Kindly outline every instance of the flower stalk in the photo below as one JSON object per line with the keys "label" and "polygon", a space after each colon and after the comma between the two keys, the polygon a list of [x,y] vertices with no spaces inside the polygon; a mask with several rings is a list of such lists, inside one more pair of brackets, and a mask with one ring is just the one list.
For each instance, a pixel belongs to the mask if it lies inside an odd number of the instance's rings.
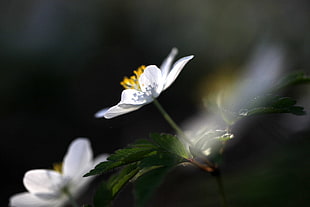
{"label": "flower stalk", "polygon": [[216,174],[212,177],[215,177],[218,187],[218,191],[220,196],[221,196],[222,207],[228,207],[228,205],[225,193],[223,184],[221,174],[219,173]]}
{"label": "flower stalk", "polygon": [[187,137],[185,134],[180,128],[174,121],[170,116],[165,110],[162,106],[157,99],[154,98],[153,102],[157,108],[163,116],[165,119],[176,132],[183,138],[186,142],[191,143],[191,142]]}
{"label": "flower stalk", "polygon": [[[223,185],[221,175],[219,169],[212,164],[207,160],[204,161],[208,164],[207,165],[203,165],[198,162],[194,160],[190,160],[192,163],[200,168],[205,171],[208,172],[215,177],[218,187],[218,191],[221,198],[222,206],[223,207],[228,207],[227,202],[227,201]],[[154,98],[153,102],[163,116],[173,129],[183,138],[188,142],[190,143],[190,141],[185,134],[165,110],[156,98],[155,100]]]}

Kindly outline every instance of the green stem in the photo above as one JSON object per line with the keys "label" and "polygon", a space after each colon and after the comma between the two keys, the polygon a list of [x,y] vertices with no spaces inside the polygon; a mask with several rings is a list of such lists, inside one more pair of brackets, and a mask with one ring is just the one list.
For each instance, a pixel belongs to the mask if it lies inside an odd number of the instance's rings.
{"label": "green stem", "polygon": [[163,116],[170,125],[183,139],[189,143],[191,143],[191,142],[187,137],[185,134],[180,128],[173,120],[170,116],[164,109],[158,101],[157,99],[154,99],[153,102]]}
{"label": "green stem", "polygon": [[69,191],[68,189],[64,189],[64,193],[68,196],[69,200],[70,204],[71,202],[72,207],[79,207],[78,203],[76,202],[72,195]]}
{"label": "green stem", "polygon": [[223,185],[222,178],[220,174],[220,173],[217,174],[213,176],[215,177],[218,187],[218,191],[221,197],[222,206],[224,207],[228,207],[227,201]]}
{"label": "green stem", "polygon": [[[157,99],[153,99],[155,100],[153,101],[155,105],[166,120],[175,131],[183,138],[189,143],[191,143],[191,142],[180,128],[173,120],[170,116],[164,109],[158,101]],[[216,179],[218,187],[218,190],[221,197],[222,205],[224,207],[228,207],[223,185],[221,176],[218,171],[214,176]],[[202,168],[206,171],[208,171],[209,168]],[[213,167],[211,166],[209,167],[211,167],[210,169]]]}

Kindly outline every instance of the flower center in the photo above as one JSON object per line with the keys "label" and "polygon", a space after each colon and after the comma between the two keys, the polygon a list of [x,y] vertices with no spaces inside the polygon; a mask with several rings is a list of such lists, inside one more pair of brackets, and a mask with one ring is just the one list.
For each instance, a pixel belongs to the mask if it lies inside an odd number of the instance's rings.
{"label": "flower center", "polygon": [[53,170],[55,170],[55,171],[60,173],[61,175],[62,173],[63,167],[63,163],[54,163],[53,166]]}
{"label": "flower center", "polygon": [[126,77],[125,76],[122,82],[119,83],[126,89],[132,89],[141,90],[140,86],[138,81],[140,76],[144,71],[146,67],[146,66],[143,65],[138,68],[138,69],[133,71],[134,75],[130,76],[130,78]]}

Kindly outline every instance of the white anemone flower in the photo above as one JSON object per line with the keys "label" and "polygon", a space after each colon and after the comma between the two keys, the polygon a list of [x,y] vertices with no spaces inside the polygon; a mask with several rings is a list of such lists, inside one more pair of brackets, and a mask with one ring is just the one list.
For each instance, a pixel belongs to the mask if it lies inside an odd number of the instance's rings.
{"label": "white anemone flower", "polygon": [[62,164],[54,164],[54,170],[40,169],[31,170],[25,173],[23,180],[24,185],[28,192],[19,193],[11,197],[10,200],[9,206],[14,207],[61,207],[68,203],[68,201],[80,195],[87,185],[95,177],[82,177],[99,162],[106,161],[107,155],[105,154],[99,156],[93,160],[93,154],[89,140],[85,138],[76,138],[70,145]]}
{"label": "white anemone flower", "polygon": [[160,95],[160,93],[168,88],[175,80],[188,61],[194,57],[193,55],[184,57],[175,62],[171,68],[171,66],[174,59],[177,53],[177,49],[173,48],[167,58],[166,58],[159,69],[156,65],[142,66],[134,71],[134,75],[129,78],[125,77],[121,84],[125,88],[122,92],[120,102],[116,105],[109,108],[102,109],[95,114],[95,118],[99,118],[103,117],[107,119],[113,118],[120,115],[134,111],[151,102]]}

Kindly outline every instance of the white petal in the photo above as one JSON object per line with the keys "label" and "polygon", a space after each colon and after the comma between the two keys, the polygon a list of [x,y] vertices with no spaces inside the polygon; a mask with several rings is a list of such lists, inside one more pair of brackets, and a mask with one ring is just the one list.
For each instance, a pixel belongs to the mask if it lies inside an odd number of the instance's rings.
{"label": "white petal", "polygon": [[163,80],[161,71],[158,67],[154,65],[149,65],[151,66],[147,66],[143,73],[141,75],[139,79],[139,83],[142,91],[149,97],[148,102],[149,102],[153,101],[150,99],[158,97],[162,90],[163,86]]}
{"label": "white petal", "polygon": [[121,96],[121,100],[118,105],[133,105],[137,106],[139,105],[143,105],[147,103],[148,103],[148,99],[147,95],[143,92],[133,89],[125,89],[127,90],[123,90]]}
{"label": "white petal", "polygon": [[[78,197],[85,189],[90,183],[92,181],[97,177],[95,176],[88,176],[90,177],[74,178],[76,179],[72,180],[72,184],[70,190],[71,193],[76,197]],[[89,170],[93,169],[95,166],[101,162],[106,161],[108,156],[107,154],[103,154],[99,156],[90,164],[92,164]]]}
{"label": "white petal", "polygon": [[105,108],[103,109],[102,109],[97,112],[96,112],[94,116],[97,118],[101,118],[104,117],[105,113],[107,112],[109,108]]}
{"label": "white petal", "polygon": [[33,170],[26,172],[23,181],[25,186],[28,191],[32,193],[53,194],[56,196],[59,194],[60,189],[67,183],[66,179],[59,173],[55,171],[51,170],[43,170],[39,169],[37,170]]}
{"label": "white petal", "polygon": [[164,84],[164,88],[163,90],[167,89],[175,80],[187,62],[193,58],[194,57],[192,54],[191,56],[187,56],[180,59],[173,65],[173,67],[169,73],[166,79]]}
{"label": "white petal", "polygon": [[174,59],[178,52],[177,48],[173,48],[167,58],[165,59],[160,67],[162,74],[163,79],[165,80],[168,74],[171,67],[171,65]]}
{"label": "white petal", "polygon": [[136,110],[142,107],[144,105],[137,105],[139,106],[132,105],[128,105],[124,104],[122,105],[116,105],[110,108],[104,113],[104,117],[107,119],[113,118],[119,116]]}
{"label": "white petal", "polygon": [[[71,193],[77,195],[75,194],[81,192],[86,185],[90,183],[89,182],[93,180],[96,176],[88,176],[90,177],[75,178],[77,179],[73,180],[73,184],[77,186],[76,187],[70,191]],[[107,160],[108,154],[102,154],[95,158],[95,159],[91,164],[89,170],[93,169],[96,165],[102,162]]]}
{"label": "white petal", "polygon": [[90,163],[92,163],[93,154],[89,140],[85,138],[76,138],[70,145],[67,153],[64,158],[63,167],[63,172],[64,176],[71,178],[77,177],[81,177],[82,179],[82,175],[88,171],[90,167]]}
{"label": "white petal", "polygon": [[15,195],[10,198],[9,206],[12,207],[52,207],[59,206],[58,202],[54,200],[43,200],[34,195],[30,193],[26,193],[20,193]]}
{"label": "white petal", "polygon": [[110,154],[101,154],[97,156],[93,161],[93,167],[94,167],[100,163],[106,161],[107,161],[107,159],[109,155]]}
{"label": "white petal", "polygon": [[123,90],[121,96],[121,100],[118,104],[114,106],[109,108],[105,108],[99,111],[95,114],[95,117],[98,118],[104,117],[108,119],[127,113],[138,109],[142,106],[152,101],[148,95],[140,91],[133,89],[125,89],[127,90]]}

